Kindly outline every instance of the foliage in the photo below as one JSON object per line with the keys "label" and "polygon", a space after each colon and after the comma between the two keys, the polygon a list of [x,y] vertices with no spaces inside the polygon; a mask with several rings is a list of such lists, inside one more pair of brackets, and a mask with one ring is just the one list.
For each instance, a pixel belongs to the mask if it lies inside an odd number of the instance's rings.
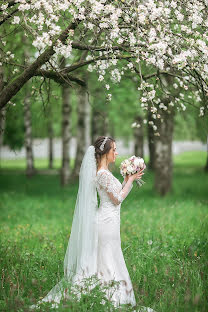
{"label": "foliage", "polygon": [[[12,150],[21,149],[21,148],[24,144],[24,128],[23,111],[23,107],[22,103],[17,103],[19,104],[12,107],[12,106],[9,107],[6,112],[6,125],[4,135],[4,144],[8,145]],[[18,94],[18,99],[20,99],[22,95]]]}

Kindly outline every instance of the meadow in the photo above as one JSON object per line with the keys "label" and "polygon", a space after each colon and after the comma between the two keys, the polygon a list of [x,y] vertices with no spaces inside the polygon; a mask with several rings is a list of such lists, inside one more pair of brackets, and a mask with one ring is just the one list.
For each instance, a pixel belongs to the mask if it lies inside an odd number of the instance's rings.
{"label": "meadow", "polygon": [[[135,185],[121,207],[121,232],[122,248],[125,260],[133,285],[138,307],[143,306],[151,307],[158,312],[204,312],[208,310],[208,174],[203,171],[206,160],[206,152],[187,152],[174,157],[173,184],[172,192],[162,199],[153,190],[153,184],[154,174],[147,170],[143,178],[146,182],[139,190]],[[41,170],[47,167],[47,160],[36,160],[36,167],[40,170],[37,175],[29,179],[25,175],[24,171],[25,163],[22,159],[14,161],[1,161],[0,176],[0,265],[1,273],[0,296],[0,311],[29,311],[28,306],[44,297],[48,292],[63,276],[63,261],[69,237],[78,187],[78,181],[73,182],[65,188],[61,188],[58,174],[41,174]],[[83,295],[80,301],[63,302],[57,311],[113,311],[112,305],[108,302],[104,305],[99,302],[103,294],[97,289],[87,296]],[[119,171],[120,158],[113,169],[113,173],[122,181]],[[40,311],[54,311],[49,305],[45,304]],[[120,307],[118,311],[132,311],[131,306]],[[55,167],[59,167],[60,161],[56,160]]]}

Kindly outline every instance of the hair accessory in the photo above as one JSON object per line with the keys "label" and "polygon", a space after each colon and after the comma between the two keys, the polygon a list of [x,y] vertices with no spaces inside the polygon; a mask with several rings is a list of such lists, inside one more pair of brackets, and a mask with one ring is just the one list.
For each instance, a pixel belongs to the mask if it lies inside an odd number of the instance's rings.
{"label": "hair accessory", "polygon": [[102,143],[100,147],[100,150],[103,151],[104,149],[105,144],[108,138],[109,137],[105,137],[105,138]]}

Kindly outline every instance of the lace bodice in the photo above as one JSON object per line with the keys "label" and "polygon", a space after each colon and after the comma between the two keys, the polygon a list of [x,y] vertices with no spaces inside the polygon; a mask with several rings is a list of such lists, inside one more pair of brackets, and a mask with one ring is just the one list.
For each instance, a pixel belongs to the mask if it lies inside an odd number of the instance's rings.
{"label": "lace bodice", "polygon": [[117,178],[113,176],[113,174],[109,171],[105,169],[101,169],[97,172],[96,183],[101,202],[101,204],[108,202],[115,205],[120,205],[122,202],[126,197],[134,185],[130,184],[129,185],[129,186],[125,188],[123,187],[127,184],[124,181],[122,185],[120,182]]}

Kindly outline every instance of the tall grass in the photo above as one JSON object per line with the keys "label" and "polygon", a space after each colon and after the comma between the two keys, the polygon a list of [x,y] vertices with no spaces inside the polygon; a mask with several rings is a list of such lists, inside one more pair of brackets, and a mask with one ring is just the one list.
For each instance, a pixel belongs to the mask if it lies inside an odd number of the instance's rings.
{"label": "tall grass", "polygon": [[[208,177],[203,170],[206,154],[199,152],[194,153],[184,153],[174,158],[174,175],[172,192],[162,199],[152,190],[154,174],[147,170],[144,179],[147,183],[139,189],[135,186],[121,206],[121,232],[122,248],[127,267],[132,281],[138,307],[143,306],[153,307],[157,312],[208,311],[207,289],[208,271],[208,187]],[[21,168],[17,171],[12,170],[18,167],[17,163],[6,163],[0,173],[0,210],[1,214],[0,229],[1,248],[0,253],[1,272],[0,311],[28,311],[28,306],[46,295],[49,290],[63,277],[63,261],[69,237],[78,186],[78,181],[72,183],[64,189],[60,187],[59,178],[55,175],[37,175],[30,179],[26,178]],[[87,296],[83,295],[80,302],[76,301],[64,302],[57,311],[109,311],[113,309],[110,303],[101,305],[102,293],[96,290]],[[118,169],[119,159],[113,173],[121,180]],[[46,304],[40,311],[52,311],[53,309]],[[132,311],[132,307],[124,306],[121,311]]]}

